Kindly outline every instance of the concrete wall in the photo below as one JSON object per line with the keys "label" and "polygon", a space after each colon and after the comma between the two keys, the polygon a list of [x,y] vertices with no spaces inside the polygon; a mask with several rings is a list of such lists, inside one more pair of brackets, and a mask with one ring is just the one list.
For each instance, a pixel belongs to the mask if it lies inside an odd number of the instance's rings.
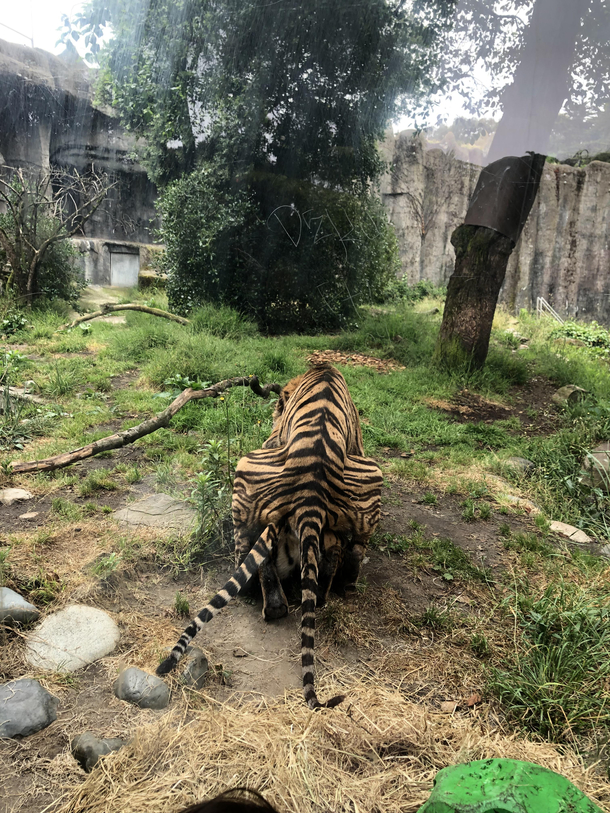
{"label": "concrete wall", "polygon": [[[610,163],[593,162],[585,168],[546,164],[539,193],[521,238],[512,255],[499,300],[511,309],[534,308],[538,296],[545,297],[560,314],[610,323]],[[463,220],[481,168],[457,159],[437,149],[425,151],[421,142],[406,132],[397,136],[389,136],[384,145],[385,155],[392,167],[383,180],[381,188],[382,198],[397,232],[403,271],[411,284],[426,278],[437,284],[446,284],[453,270],[455,255],[450,242],[451,233]]]}
{"label": "concrete wall", "polygon": [[44,51],[0,40],[0,166],[24,168],[34,173],[56,168],[73,168],[84,174],[91,169],[105,172],[116,184],[102,205],[84,226],[82,237],[74,241],[81,254],[81,261],[89,281],[99,284],[110,284],[110,257],[113,252],[140,254],[145,246],[152,243],[158,222],[154,205],[157,190],[148,179],[145,169],[131,157],[137,145],[133,136],[123,130],[111,111],[94,107],[92,102],[95,74],[81,62],[75,63]]}

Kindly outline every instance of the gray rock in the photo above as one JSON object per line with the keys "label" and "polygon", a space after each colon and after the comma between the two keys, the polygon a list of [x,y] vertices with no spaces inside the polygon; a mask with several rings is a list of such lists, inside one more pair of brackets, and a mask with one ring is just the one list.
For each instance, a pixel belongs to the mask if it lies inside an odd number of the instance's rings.
{"label": "gray rock", "polygon": [[610,544],[607,544],[602,547],[600,551],[600,555],[606,557],[606,558],[610,558]]}
{"label": "gray rock", "polygon": [[142,708],[163,709],[169,704],[170,694],[169,688],[161,678],[147,673],[135,667],[131,667],[123,671],[116,680],[113,687],[114,693],[118,698],[134,704]]}
{"label": "gray rock", "polygon": [[558,534],[567,538],[571,541],[580,544],[586,544],[593,541],[585,532],[575,527],[565,523],[557,521],[550,522],[550,530]]}
{"label": "gray rock", "polygon": [[36,620],[40,614],[37,608],[17,593],[6,587],[0,587],[0,622],[9,625],[28,623]]}
{"label": "gray rock", "polygon": [[58,700],[41,686],[39,682],[31,679],[23,679],[10,682],[0,686],[0,738],[12,738],[18,736],[28,736],[46,727],[56,720],[57,716],[56,712]]}
{"label": "gray rock", "polygon": [[125,508],[114,513],[116,519],[127,524],[135,525],[172,528],[180,530],[190,530],[195,526],[197,512],[182,501],[161,493],[136,502]]}
{"label": "gray rock", "polygon": [[194,647],[188,647],[185,655],[182,661],[185,665],[180,678],[180,682],[185,686],[199,690],[203,687],[209,667],[207,658],[201,649],[193,646]]}
{"label": "gray rock", "polygon": [[71,605],[48,617],[30,634],[26,651],[26,657],[29,664],[37,668],[63,672],[71,672],[81,668],[113,651],[119,641],[120,633],[116,624],[108,614],[99,609],[83,605]]}
{"label": "gray rock", "polygon": [[101,757],[118,750],[125,744],[123,740],[119,738],[110,738],[100,739],[90,732],[85,732],[72,740],[71,745],[71,752],[75,759],[86,772],[90,772]]}
{"label": "gray rock", "polygon": [[582,464],[583,468],[588,474],[587,478],[592,486],[601,490],[606,493],[610,493],[610,441],[607,441],[597,446],[585,459]]}
{"label": "gray rock", "polygon": [[26,490],[18,488],[9,488],[0,490],[0,504],[7,506],[9,506],[17,502],[33,499],[34,495],[30,492]]}
{"label": "gray rock", "polygon": [[566,385],[555,392],[551,398],[552,402],[560,406],[568,404],[575,404],[583,400],[587,393],[587,391],[575,385]]}
{"label": "gray rock", "polygon": [[506,465],[515,470],[525,473],[530,471],[535,468],[535,464],[527,459],[517,456],[513,456],[505,461]]}

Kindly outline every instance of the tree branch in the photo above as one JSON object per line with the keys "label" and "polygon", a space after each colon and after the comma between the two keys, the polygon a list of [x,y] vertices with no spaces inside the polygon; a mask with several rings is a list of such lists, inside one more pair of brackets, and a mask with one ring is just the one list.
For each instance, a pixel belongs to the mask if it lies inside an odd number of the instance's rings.
{"label": "tree branch", "polygon": [[275,383],[261,387],[256,375],[225,380],[203,390],[186,389],[161,413],[131,428],[99,440],[70,452],[63,453],[43,460],[21,463],[10,463],[11,473],[23,473],[39,471],[50,471],[62,468],[105,451],[119,448],[132,443],[142,437],[168,425],[175,414],[191,400],[216,397],[222,392],[234,386],[248,386],[257,395],[266,399],[271,392],[281,393],[281,386]]}
{"label": "tree branch", "polygon": [[138,304],[121,304],[103,303],[100,310],[79,317],[70,323],[62,326],[55,332],[73,328],[79,324],[96,318],[110,314],[112,312],[130,310],[143,312],[173,321],[183,325],[190,325],[190,320],[162,310]]}

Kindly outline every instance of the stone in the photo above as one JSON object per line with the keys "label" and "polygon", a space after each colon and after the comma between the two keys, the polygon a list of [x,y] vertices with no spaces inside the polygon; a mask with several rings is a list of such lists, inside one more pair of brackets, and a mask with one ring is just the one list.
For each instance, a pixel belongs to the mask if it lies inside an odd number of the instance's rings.
{"label": "stone", "polygon": [[26,490],[18,488],[9,488],[0,490],[0,505],[9,506],[17,502],[33,499],[34,495],[30,492]]}
{"label": "stone", "polygon": [[180,678],[180,682],[185,686],[198,690],[202,688],[209,668],[208,661],[204,653],[199,647],[189,646],[182,661],[185,665]]}
{"label": "stone", "polygon": [[85,772],[90,772],[102,756],[106,755],[121,748],[125,743],[121,738],[110,738],[100,739],[91,732],[84,732],[73,739],[71,743],[71,752],[73,756]]}
{"label": "stone", "polygon": [[502,497],[511,504],[524,510],[529,514],[533,516],[540,514],[542,510],[534,503],[527,499],[508,494],[503,494]]}
{"label": "stone", "polygon": [[550,522],[550,530],[558,534],[567,538],[571,541],[580,544],[584,544],[592,542],[592,539],[583,531],[575,527],[565,523],[557,521]]}
{"label": "stone", "polygon": [[31,622],[37,620],[40,614],[39,610],[20,595],[9,588],[5,587],[0,587],[0,623],[11,626]]}
{"label": "stone", "polygon": [[159,493],[133,503],[127,507],[114,513],[116,519],[127,524],[134,525],[171,528],[187,531],[192,530],[196,522],[197,512],[182,501],[165,494]]}
{"label": "stone", "polygon": [[85,666],[112,652],[119,641],[120,633],[115,621],[104,611],[86,605],[71,605],[49,616],[30,634],[26,650],[26,656],[28,663],[36,668],[62,672],[72,672]]}
{"label": "stone", "polygon": [[0,686],[0,738],[12,738],[18,736],[28,736],[47,727],[58,718],[56,712],[58,700],[40,685],[38,681],[31,679],[21,679],[12,681]]}
{"label": "stone", "polygon": [[600,551],[600,555],[606,557],[606,558],[610,558],[610,544],[607,544],[602,547]]}
{"label": "stone", "polygon": [[39,512],[28,512],[21,515],[19,515],[19,519],[26,520],[30,520],[35,518],[39,516]]}
{"label": "stone", "polygon": [[575,404],[583,400],[587,393],[587,391],[575,385],[566,385],[555,392],[551,398],[552,402],[560,406],[567,404]]}
{"label": "stone", "polygon": [[515,470],[525,473],[532,471],[535,467],[534,463],[522,457],[517,456],[513,456],[504,461],[506,465]]}
{"label": "stone", "polygon": [[583,469],[588,473],[587,478],[592,486],[606,493],[610,493],[610,441],[607,441],[597,446],[593,451],[588,454],[582,464]]}
{"label": "stone", "polygon": [[130,667],[122,672],[114,683],[113,689],[115,694],[119,699],[135,704],[141,708],[160,709],[167,707],[170,699],[170,690],[161,678],[147,673],[135,667]]}

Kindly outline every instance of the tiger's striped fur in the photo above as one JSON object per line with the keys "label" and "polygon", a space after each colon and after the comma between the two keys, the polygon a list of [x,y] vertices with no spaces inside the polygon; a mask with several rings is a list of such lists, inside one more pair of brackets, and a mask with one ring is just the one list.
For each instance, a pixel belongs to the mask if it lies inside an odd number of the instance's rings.
{"label": "tiger's striped fur", "polygon": [[304,696],[310,708],[332,707],[342,700],[342,695],[320,704],[315,692],[313,678],[316,599],[324,601],[334,580],[349,584],[356,581],[366,545],[379,520],[382,477],[377,463],[364,457],[359,417],[341,372],[328,365],[321,365],[290,381],[283,390],[275,410],[273,431],[263,447],[241,458],[236,471],[233,496],[233,515],[237,568],[232,577],[186,629],[169,656],[157,669],[157,674],[165,674],[175,666],[200,628],[242,590],[258,569],[260,574],[265,618],[278,617],[288,611],[280,580],[293,568],[300,567],[302,596],[301,651]]}

